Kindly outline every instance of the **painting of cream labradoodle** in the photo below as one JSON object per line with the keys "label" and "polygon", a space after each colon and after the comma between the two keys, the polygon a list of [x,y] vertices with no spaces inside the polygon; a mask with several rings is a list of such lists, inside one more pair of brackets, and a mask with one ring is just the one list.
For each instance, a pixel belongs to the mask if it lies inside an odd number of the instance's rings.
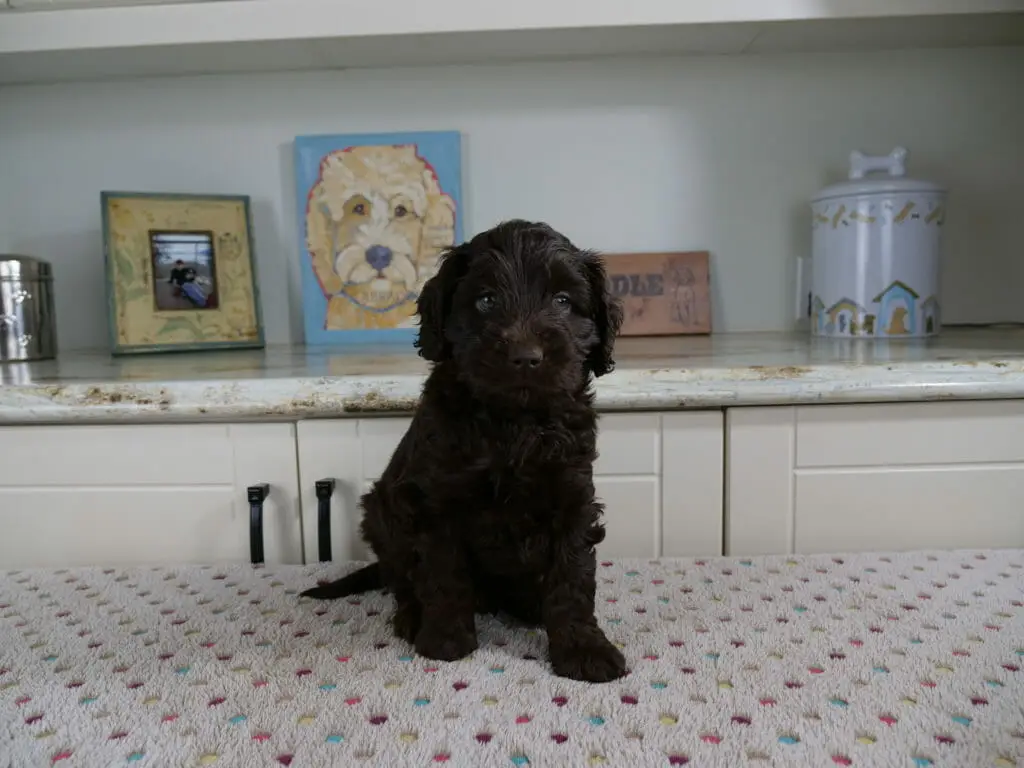
{"label": "painting of cream labradoodle", "polygon": [[456,204],[442,188],[435,170],[418,152],[415,144],[354,146],[327,154],[321,162],[319,176],[309,192],[305,213],[306,243],[313,270],[327,300],[325,330],[385,329],[414,327],[416,300],[423,285],[435,272],[440,252],[454,244]]}

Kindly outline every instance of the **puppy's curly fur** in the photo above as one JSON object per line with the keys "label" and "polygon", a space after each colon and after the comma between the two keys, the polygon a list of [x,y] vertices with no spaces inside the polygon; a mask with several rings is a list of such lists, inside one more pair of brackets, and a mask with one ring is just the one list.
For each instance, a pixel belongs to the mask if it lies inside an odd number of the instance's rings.
{"label": "puppy's curly fur", "polygon": [[501,224],[446,252],[437,275],[426,284],[418,301],[420,355],[434,363],[413,420],[380,480],[363,497],[362,533],[378,561],[337,581],[302,593],[316,598],[330,599],[384,586],[396,597],[393,630],[425,657],[447,661],[467,656],[477,647],[474,613],[501,612],[547,630],[551,665],[556,675],[593,682],[609,681],[625,674],[625,659],[600,630],[595,618],[595,546],[603,540],[602,505],[596,498],[591,469],[596,456],[596,414],[592,404],[591,379],[613,370],[613,344],[622,321],[622,306],[608,293],[604,265],[596,253],[580,249],[546,224],[515,220]]}

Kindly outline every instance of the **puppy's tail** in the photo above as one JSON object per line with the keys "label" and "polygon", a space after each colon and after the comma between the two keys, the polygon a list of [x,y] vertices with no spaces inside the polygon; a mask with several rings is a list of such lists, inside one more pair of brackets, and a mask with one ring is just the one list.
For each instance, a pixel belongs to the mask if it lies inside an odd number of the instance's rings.
{"label": "puppy's tail", "polygon": [[378,562],[374,562],[345,576],[338,580],[303,591],[300,595],[323,600],[330,600],[381,588],[383,586],[380,567]]}

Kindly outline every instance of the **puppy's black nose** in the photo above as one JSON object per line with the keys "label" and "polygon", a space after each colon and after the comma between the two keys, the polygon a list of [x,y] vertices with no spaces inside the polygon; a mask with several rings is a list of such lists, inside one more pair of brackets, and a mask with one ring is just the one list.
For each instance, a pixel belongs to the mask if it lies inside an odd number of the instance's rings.
{"label": "puppy's black nose", "polygon": [[544,358],[543,351],[538,345],[528,344],[519,344],[512,346],[509,350],[509,360],[513,366],[520,369],[535,368],[539,366]]}

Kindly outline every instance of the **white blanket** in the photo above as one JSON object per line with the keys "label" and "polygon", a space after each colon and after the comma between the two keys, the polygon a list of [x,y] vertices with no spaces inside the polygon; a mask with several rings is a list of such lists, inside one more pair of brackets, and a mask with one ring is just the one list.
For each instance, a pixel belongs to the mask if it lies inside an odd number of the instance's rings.
{"label": "white blanket", "polygon": [[388,631],[391,599],[376,592],[327,604],[296,598],[297,591],[354,567],[200,567],[13,572],[0,576],[0,766],[82,768],[113,766],[468,766],[922,766],[1024,768],[1024,550],[606,562],[599,565],[599,622],[626,653],[632,673],[611,685],[588,685],[557,678],[548,671],[545,633],[507,626],[495,618],[478,618],[481,648],[461,663],[437,663],[421,658]]}

